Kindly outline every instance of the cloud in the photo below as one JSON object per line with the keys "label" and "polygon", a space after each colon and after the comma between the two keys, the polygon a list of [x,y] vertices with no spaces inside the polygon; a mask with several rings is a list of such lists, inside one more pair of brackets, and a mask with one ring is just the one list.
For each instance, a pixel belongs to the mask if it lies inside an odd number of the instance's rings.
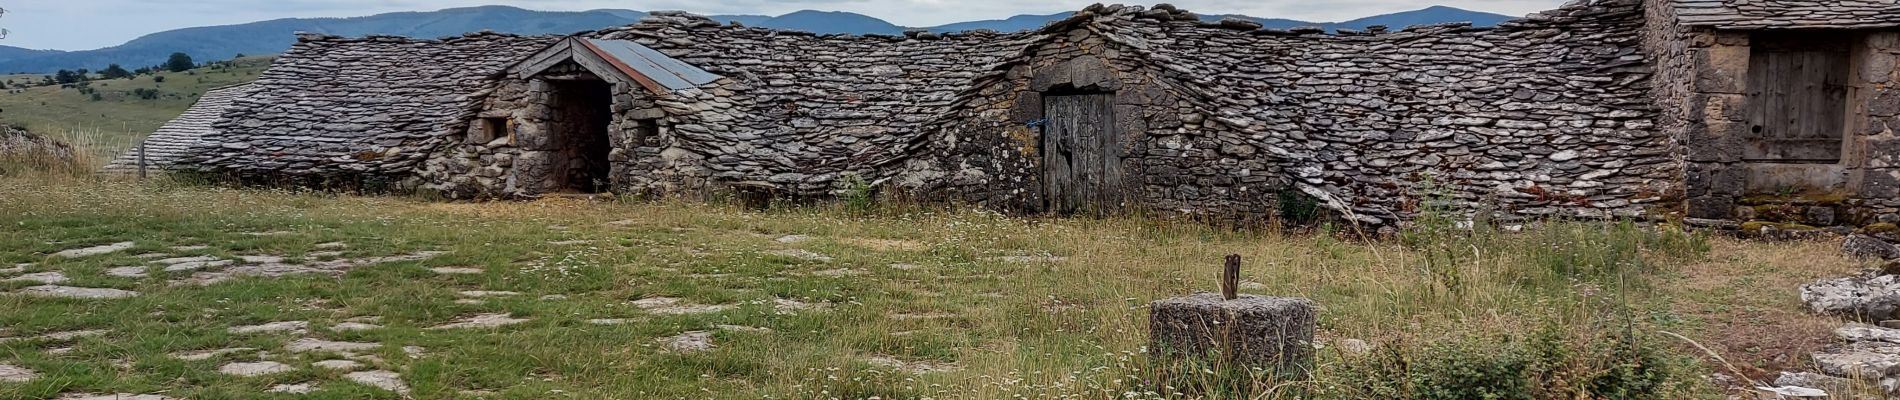
{"label": "cloud", "polygon": [[[484,5],[508,5],[537,10],[572,11],[608,8],[648,10],[684,10],[705,14],[751,14],[776,15],[804,9],[857,12],[908,26],[931,26],[960,21],[1006,18],[1018,14],[1044,14],[1077,10],[1096,0],[1054,2],[1011,0],[483,0],[37,0],[25,1],[0,1],[10,12],[0,19],[0,26],[11,30],[13,35],[0,41],[0,45],[77,50],[115,45],[145,34],[186,27],[231,24],[290,17],[346,17],[398,11],[422,11]],[[1168,2],[1204,14],[1234,14],[1319,21],[1335,21],[1426,7],[1416,0],[1155,0]],[[1521,15],[1558,6],[1562,0],[1436,0],[1434,4],[1513,15]]]}

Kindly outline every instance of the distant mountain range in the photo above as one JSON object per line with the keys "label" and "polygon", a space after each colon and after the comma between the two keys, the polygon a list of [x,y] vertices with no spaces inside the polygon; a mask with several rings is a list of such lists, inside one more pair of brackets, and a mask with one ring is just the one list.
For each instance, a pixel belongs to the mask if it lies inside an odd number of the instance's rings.
{"label": "distant mountain range", "polygon": [[[635,23],[647,13],[633,10],[599,10],[576,12],[535,11],[505,6],[484,6],[424,12],[400,12],[348,18],[302,18],[270,20],[243,24],[179,29],[147,35],[117,46],[85,51],[34,50],[0,45],[0,72],[46,73],[61,69],[101,69],[112,63],[130,68],[161,64],[172,52],[184,52],[201,61],[228,59],[239,54],[255,55],[279,53],[295,43],[294,32],[309,32],[348,36],[379,34],[432,38],[485,30],[523,34],[565,34]],[[822,33],[899,34],[912,29],[862,14],[806,10],[778,16],[746,15],[711,15],[716,20],[755,26]],[[1379,24],[1395,28],[1412,25],[1451,22],[1469,22],[1487,27],[1512,18],[1502,15],[1438,6],[1423,9],[1369,17],[1343,22],[1323,23],[1232,15],[1210,15],[1202,17],[1209,20],[1233,17],[1254,20],[1274,29],[1310,26],[1358,29]],[[1035,29],[1070,16],[1070,12],[1041,15],[1020,15],[1000,20],[971,21],[924,28],[939,32],[986,29],[1005,32]]]}

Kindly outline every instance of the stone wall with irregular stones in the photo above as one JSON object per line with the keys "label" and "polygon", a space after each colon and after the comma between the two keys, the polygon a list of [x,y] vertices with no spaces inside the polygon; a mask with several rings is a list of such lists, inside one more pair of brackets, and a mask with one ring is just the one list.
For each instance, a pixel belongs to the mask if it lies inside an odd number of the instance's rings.
{"label": "stone wall with irregular stones", "polygon": [[1848,166],[1848,183],[1854,198],[1848,201],[1852,215],[1848,218],[1863,224],[1878,222],[1900,223],[1900,67],[1900,31],[1866,32],[1856,47],[1855,65],[1851,67],[1849,99],[1850,109],[1845,152],[1842,162]]}
{"label": "stone wall with irregular stones", "polygon": [[65,163],[71,163],[75,161],[75,152],[71,145],[54,139],[29,132],[22,128],[0,124],[0,159],[23,160],[30,162]]}
{"label": "stone wall with irregular stones", "polygon": [[[1146,137],[1124,142],[1130,182],[1140,182],[1131,201],[1160,209],[1215,214],[1265,213],[1275,191],[1294,190],[1366,223],[1389,224],[1414,214],[1425,199],[1440,198],[1461,209],[1495,209],[1503,217],[1582,217],[1639,216],[1677,190],[1681,171],[1668,136],[1658,133],[1643,42],[1644,12],[1638,0],[1583,1],[1490,28],[1447,25],[1329,34],[1316,30],[1272,31],[1244,21],[1205,23],[1172,8],[1102,7],[1083,13],[1090,19],[1028,53],[1031,60],[994,73],[976,89],[958,119],[936,132],[920,157],[943,156],[937,161],[912,161],[909,184],[967,199],[1032,207],[1038,186],[1033,160],[1017,161],[993,149],[1034,147],[1033,137],[1015,128],[1030,111],[1011,108],[1037,93],[1031,85],[1038,68],[1066,68],[1065,60],[1084,54],[1105,60],[1111,75],[1161,88],[1158,107],[1123,101],[1138,118],[1126,132],[1144,132]],[[987,147],[988,157],[964,156]]]}

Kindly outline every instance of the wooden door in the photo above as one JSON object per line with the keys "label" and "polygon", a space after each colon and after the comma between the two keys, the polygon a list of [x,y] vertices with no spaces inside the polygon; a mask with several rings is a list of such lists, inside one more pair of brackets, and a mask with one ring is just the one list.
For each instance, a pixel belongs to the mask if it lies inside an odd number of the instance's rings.
{"label": "wooden door", "polygon": [[1752,39],[1748,81],[1744,160],[1783,163],[1831,163],[1840,160],[1847,116],[1846,93],[1850,68],[1848,38],[1842,35],[1815,33],[1758,34]]}
{"label": "wooden door", "polygon": [[1045,119],[1042,142],[1043,176],[1047,210],[1055,213],[1106,212],[1119,208],[1121,201],[1121,152],[1114,127],[1113,94],[1084,94],[1044,97]]}

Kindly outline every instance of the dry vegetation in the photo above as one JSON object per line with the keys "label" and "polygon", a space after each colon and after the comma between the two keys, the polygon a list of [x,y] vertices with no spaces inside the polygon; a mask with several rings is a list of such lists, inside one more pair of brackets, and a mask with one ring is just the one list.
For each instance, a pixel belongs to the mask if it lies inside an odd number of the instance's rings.
{"label": "dry vegetation", "polygon": [[[560,200],[476,203],[211,187],[164,180],[139,184],[41,172],[0,177],[0,267],[30,263],[21,273],[63,271],[76,285],[140,291],[130,300],[79,300],[0,295],[0,338],[80,330],[105,330],[104,335],[65,340],[0,341],[0,361],[39,371],[39,380],[0,386],[0,398],[53,398],[64,392],[155,393],[190,399],[261,398],[275,385],[310,383],[318,392],[285,398],[396,398],[394,393],[351,383],[339,373],[308,366],[331,356],[276,351],[300,336],[382,344],[373,367],[400,373],[416,398],[1476,398],[1723,398],[1707,374],[1732,371],[1664,330],[1708,345],[1755,379],[1799,367],[1838,322],[1806,314],[1795,295],[1797,284],[1859,267],[1835,254],[1834,243],[1749,243],[1630,224],[1550,223],[1517,233],[1462,229],[1428,219],[1397,241],[1359,242],[1333,235],[1246,231],[1146,219],[1043,219],[917,206],[819,207],[750,211],[731,206],[679,201],[624,203]],[[1319,358],[1310,378],[1298,379],[1149,364],[1145,353],[1147,301],[1213,288],[1223,254],[1244,256],[1245,293],[1311,297],[1322,305]],[[442,251],[437,258],[359,266],[344,274],[241,278],[205,286],[172,284],[190,272],[126,278],[103,275],[108,268],[146,263],[139,253],[228,258],[262,255],[299,259],[374,257]],[[251,378],[220,374],[220,365],[261,360],[284,362],[296,370]],[[490,312],[528,321],[479,330],[436,330],[431,327]],[[668,314],[642,308],[639,301],[661,297],[728,308],[706,313]],[[231,334],[226,327],[308,320],[308,333]],[[684,353],[667,349],[663,339],[695,331],[709,332],[710,350]],[[124,241],[137,243],[127,251],[84,258],[49,257],[60,250]],[[262,349],[185,362],[167,354],[234,347]],[[342,333],[325,328],[350,320],[375,320],[383,328]],[[1373,346],[1366,355],[1340,350],[1343,339],[1363,339]],[[458,291],[519,292],[472,302]],[[474,274],[437,274],[444,267],[474,268]],[[0,281],[0,293],[33,285]],[[318,255],[342,242],[342,254]]]}

